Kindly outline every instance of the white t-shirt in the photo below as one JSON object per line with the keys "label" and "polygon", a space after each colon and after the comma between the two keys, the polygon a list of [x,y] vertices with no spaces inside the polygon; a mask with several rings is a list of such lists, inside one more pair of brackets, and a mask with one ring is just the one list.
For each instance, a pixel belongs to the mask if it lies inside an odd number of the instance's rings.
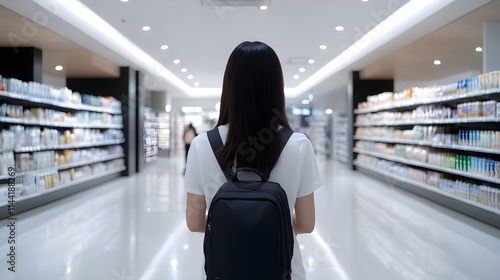
{"label": "white t-shirt", "polygon": [[[287,194],[291,218],[295,202],[297,197],[303,197],[312,193],[322,185],[317,164],[312,146],[309,140],[302,133],[293,133],[284,148],[270,176],[270,181],[278,182]],[[185,190],[190,193],[200,195],[205,195],[207,207],[209,206],[218,189],[227,181],[213,153],[206,133],[202,133],[195,138],[192,143],[190,148],[186,165],[185,182]],[[305,280],[306,276],[302,261],[299,245],[294,233],[294,252],[292,260],[292,280]],[[224,143],[227,136],[227,126],[219,126],[219,132]]]}

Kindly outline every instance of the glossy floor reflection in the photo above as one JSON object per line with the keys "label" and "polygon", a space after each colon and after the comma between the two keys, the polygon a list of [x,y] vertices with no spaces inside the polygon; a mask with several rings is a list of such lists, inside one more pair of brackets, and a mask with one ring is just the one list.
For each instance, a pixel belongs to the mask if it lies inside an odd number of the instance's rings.
{"label": "glossy floor reflection", "polygon": [[[60,279],[85,280],[93,279],[114,280],[197,280],[202,277],[202,235],[188,232],[184,224],[183,156],[158,160],[139,175],[119,179],[22,214],[18,215],[16,238],[16,273],[7,270],[8,236],[7,220],[0,221],[0,279],[56,280]],[[427,200],[346,169],[344,165],[320,159],[320,166],[325,186],[316,192],[317,212],[317,226],[313,234],[298,236],[309,280],[367,279],[499,279],[500,255],[500,230],[435,204]]]}

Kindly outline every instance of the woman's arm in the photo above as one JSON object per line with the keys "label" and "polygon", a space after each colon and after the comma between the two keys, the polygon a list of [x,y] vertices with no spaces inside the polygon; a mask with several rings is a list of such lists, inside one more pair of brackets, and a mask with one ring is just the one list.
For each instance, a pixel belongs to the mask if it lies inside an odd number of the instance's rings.
{"label": "woman's arm", "polygon": [[295,205],[295,214],[293,218],[293,224],[296,235],[297,234],[311,233],[314,229],[315,225],[315,211],[314,196],[314,192],[306,196],[297,198]]}
{"label": "woman's arm", "polygon": [[205,195],[198,195],[187,192],[186,211],[186,221],[188,229],[192,232],[199,232],[204,233],[206,226],[206,208],[207,208],[205,199]]}

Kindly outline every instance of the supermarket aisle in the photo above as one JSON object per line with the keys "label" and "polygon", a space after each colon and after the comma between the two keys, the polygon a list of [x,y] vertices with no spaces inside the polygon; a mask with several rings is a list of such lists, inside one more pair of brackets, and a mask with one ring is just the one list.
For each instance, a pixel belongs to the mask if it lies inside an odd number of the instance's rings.
{"label": "supermarket aisle", "polygon": [[[101,279],[106,280],[199,280],[202,272],[202,235],[189,233],[184,224],[183,156],[161,159],[137,176],[119,179],[18,216],[16,239],[16,273],[7,271],[7,220],[0,221],[0,279],[73,280]],[[500,262],[500,231],[423,199],[348,170],[340,164],[320,159],[320,166],[325,186],[317,192],[317,226],[314,234],[300,236],[304,261],[310,280],[369,279],[497,279]]]}

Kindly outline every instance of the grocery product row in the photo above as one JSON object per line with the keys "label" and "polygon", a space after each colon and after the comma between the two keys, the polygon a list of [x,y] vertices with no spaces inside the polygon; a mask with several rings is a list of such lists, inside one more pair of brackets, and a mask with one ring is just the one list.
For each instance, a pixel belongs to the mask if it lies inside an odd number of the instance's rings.
{"label": "grocery product row", "polygon": [[27,127],[14,125],[0,131],[0,151],[13,151],[17,152],[43,150],[50,149],[62,149],[76,147],[96,146],[124,142],[124,135],[123,131],[115,129],[102,130],[98,129],[88,129],[76,128],[63,130],[35,127]]}
{"label": "grocery product row", "polygon": [[[366,101],[357,104],[357,109],[353,111],[354,128],[353,163],[356,169],[366,172],[371,175],[378,173],[384,177],[396,179],[393,184],[412,191],[446,206],[499,227],[498,218],[500,211],[490,212],[492,208],[498,209],[500,177],[500,70],[444,85],[408,88],[400,92],[385,92],[367,97]],[[447,197],[452,197],[460,201],[460,203],[450,201]],[[472,205],[482,209],[472,208],[468,205]],[[432,192],[423,191],[424,188]]]}
{"label": "grocery product row", "polygon": [[[64,170],[59,170],[55,169],[42,172],[35,172],[26,174],[15,178],[15,200],[16,202],[35,196],[46,193],[50,191],[72,186],[80,182],[91,180],[95,178],[120,171],[124,169],[124,159],[116,159],[114,160],[106,161]],[[0,206],[6,205],[9,200],[9,188],[8,184],[0,184]]]}
{"label": "grocery product row", "polygon": [[[129,122],[121,116],[122,106],[121,101],[111,96],[97,96],[79,93],[65,87],[57,88],[35,82],[27,82],[12,78],[0,77],[0,211],[0,219],[5,218],[8,212],[6,201],[15,192],[15,202],[23,201],[21,209],[30,209],[103,181],[119,177],[127,167],[125,164],[126,152],[122,146],[125,142],[124,121]],[[44,199],[30,199],[42,195]],[[111,91],[115,95],[119,93]]]}
{"label": "grocery product row", "polygon": [[6,97],[47,104],[74,109],[97,111],[115,113],[120,114],[121,110],[121,102],[110,96],[102,97],[78,93],[66,88],[55,88],[51,86],[42,84],[35,82],[26,82],[12,78],[3,78],[0,75],[0,97]]}
{"label": "grocery product row", "polygon": [[490,158],[450,152],[445,152],[441,150],[428,147],[417,146],[401,144],[392,144],[361,141],[355,142],[356,151],[373,153],[406,160],[416,163],[423,163],[427,165],[445,168],[483,177],[490,178],[490,181],[500,183],[500,161]]}
{"label": "grocery product row", "polygon": [[144,153],[144,159],[146,163],[153,161],[157,159],[158,149],[158,138],[159,138],[158,134],[159,127],[158,118],[156,113],[152,108],[146,107],[144,111],[144,128],[143,137],[144,147],[143,145]]}
{"label": "grocery product row", "polygon": [[358,104],[358,113],[371,111],[388,109],[397,107],[437,102],[443,102],[451,100],[483,95],[498,91],[500,88],[500,70],[480,75],[471,78],[460,80],[454,83],[447,84],[428,87],[420,87],[408,88],[400,92],[386,92],[375,95],[368,96],[367,101]]}
{"label": "grocery product row", "polygon": [[470,148],[500,149],[500,131],[492,130],[457,129],[444,126],[415,126],[409,130],[397,129],[393,127],[358,127],[355,131],[355,138],[368,140],[372,139],[386,142],[404,140],[411,142],[413,141],[422,145],[446,145],[452,147],[459,146],[462,148]]}
{"label": "grocery product row", "polygon": [[334,120],[333,135],[334,141],[334,155],[336,159],[342,162],[347,163],[348,159],[348,151],[349,153],[348,144],[348,122],[347,115],[343,114],[335,114],[333,118]]}
{"label": "grocery product row", "polygon": [[0,153],[1,162],[0,163],[0,176],[8,176],[8,168],[15,167],[17,174],[24,172],[34,172],[42,170],[55,168],[60,169],[70,168],[76,165],[83,165],[104,160],[110,157],[123,157],[123,147],[120,145],[115,145],[106,147],[68,150],[53,150],[28,153],[18,153],[8,152]]}
{"label": "grocery product row", "polygon": [[157,140],[158,148],[161,150],[166,151],[170,150],[171,146],[170,141],[171,143],[171,126],[170,124],[171,118],[169,113],[161,112],[158,115],[157,119],[158,123]]}
{"label": "grocery product row", "polygon": [[[500,102],[489,100],[491,101],[463,103],[458,105],[458,109],[446,106],[430,105],[422,105],[411,111],[397,112],[390,112],[384,111],[382,112],[357,115],[355,121],[357,125],[381,125],[402,124],[416,122],[426,122],[433,123],[436,121],[446,120],[448,124],[454,121],[460,122],[469,120],[474,121],[496,121],[496,119],[500,117]],[[476,105],[476,103],[481,105]]]}
{"label": "grocery product row", "polygon": [[80,126],[113,125],[121,126],[123,121],[121,115],[115,115],[107,113],[93,112],[83,111],[74,113],[66,112],[45,108],[30,108],[19,105],[3,104],[0,107],[0,120],[7,122],[17,123],[21,121],[27,124],[47,123],[47,125],[52,125],[63,124],[67,126]]}
{"label": "grocery product row", "polygon": [[495,186],[468,180],[459,179],[443,173],[415,168],[402,164],[366,155],[359,155],[356,160],[355,164],[362,167],[367,168],[382,175],[394,178],[415,185],[415,186],[433,190],[437,189],[444,193],[450,194],[453,198],[463,198],[470,203],[477,203],[476,205],[486,206],[488,210],[493,211],[500,215],[500,189]]}

